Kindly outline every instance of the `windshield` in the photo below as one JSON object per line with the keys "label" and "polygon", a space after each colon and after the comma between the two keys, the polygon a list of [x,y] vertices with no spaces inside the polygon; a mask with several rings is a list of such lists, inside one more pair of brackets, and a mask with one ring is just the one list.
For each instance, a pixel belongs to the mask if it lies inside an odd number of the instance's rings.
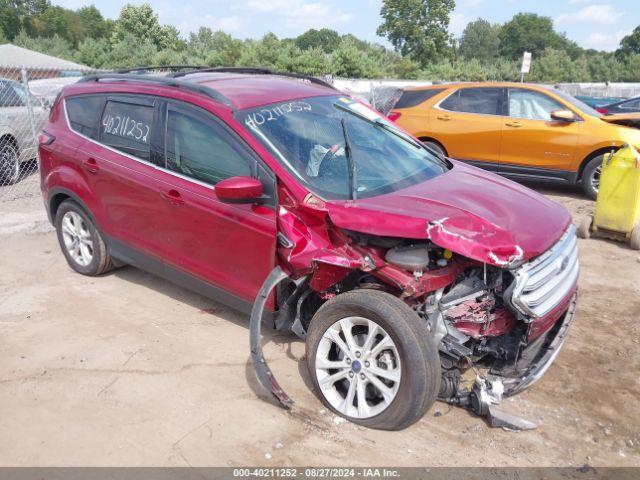
{"label": "windshield", "polygon": [[325,199],[339,199],[362,198],[393,192],[430,179],[448,170],[448,163],[435,157],[418,142],[408,136],[372,110],[348,98],[332,96],[292,101],[239,111],[236,116],[260,142],[264,144],[295,177],[315,194]]}
{"label": "windshield", "polygon": [[585,103],[571,95],[558,89],[554,89],[554,93],[584,113],[591,116],[600,117],[603,115]]}

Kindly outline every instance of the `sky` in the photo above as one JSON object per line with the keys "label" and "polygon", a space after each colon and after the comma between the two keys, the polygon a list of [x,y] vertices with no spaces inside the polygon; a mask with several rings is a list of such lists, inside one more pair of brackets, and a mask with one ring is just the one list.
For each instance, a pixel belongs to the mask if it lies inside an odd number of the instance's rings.
{"label": "sky", "polygon": [[[269,31],[283,38],[296,36],[310,28],[333,28],[342,34],[351,33],[360,38],[388,45],[384,39],[376,35],[376,29],[381,22],[380,11],[382,0],[147,0],[158,14],[161,23],[175,25],[184,36],[204,25],[216,30],[222,30],[238,38],[259,38]],[[468,22],[481,17],[493,22],[503,23],[519,12],[532,12],[551,17],[557,31],[566,33],[568,37],[583,47],[610,51],[616,49],[621,38],[629,33],[640,24],[639,0],[456,0],[456,7],[451,17],[450,30],[454,35],[459,36]],[[53,4],[75,9],[93,3],[108,18],[116,19],[123,5],[127,3],[141,4],[141,0],[110,0],[106,3],[89,0],[52,0]]]}

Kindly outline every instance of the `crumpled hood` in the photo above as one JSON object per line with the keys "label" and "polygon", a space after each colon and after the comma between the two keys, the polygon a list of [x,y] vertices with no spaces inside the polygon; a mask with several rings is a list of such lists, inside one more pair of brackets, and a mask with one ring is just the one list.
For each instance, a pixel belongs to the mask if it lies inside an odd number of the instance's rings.
{"label": "crumpled hood", "polygon": [[374,235],[421,239],[429,239],[439,246],[476,260],[498,266],[502,266],[535,257],[545,251],[559,239],[570,223],[571,217],[564,207],[521,185],[485,171],[454,161],[454,167],[446,173],[426,182],[389,194],[353,201],[329,201],[326,208],[332,223],[341,228]]}

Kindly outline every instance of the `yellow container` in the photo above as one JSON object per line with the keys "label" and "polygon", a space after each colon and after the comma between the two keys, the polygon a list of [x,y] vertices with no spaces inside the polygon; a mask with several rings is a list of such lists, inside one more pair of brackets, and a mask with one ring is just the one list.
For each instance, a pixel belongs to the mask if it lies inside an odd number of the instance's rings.
{"label": "yellow container", "polygon": [[633,146],[625,146],[613,154],[605,156],[603,162],[598,195],[596,201],[592,229],[593,233],[610,234],[615,234],[631,241],[633,246],[634,239],[640,231],[640,154]]}

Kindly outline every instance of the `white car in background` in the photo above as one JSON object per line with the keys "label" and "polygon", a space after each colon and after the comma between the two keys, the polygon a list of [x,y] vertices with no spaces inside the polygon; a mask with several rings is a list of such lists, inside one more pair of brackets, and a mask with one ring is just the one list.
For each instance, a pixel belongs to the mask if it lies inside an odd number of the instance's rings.
{"label": "white car in background", "polygon": [[30,94],[21,83],[8,79],[0,78],[0,185],[8,185],[16,183],[20,178],[20,167],[22,163],[37,157],[37,147],[36,136],[47,117],[48,110],[44,105],[41,100]]}

